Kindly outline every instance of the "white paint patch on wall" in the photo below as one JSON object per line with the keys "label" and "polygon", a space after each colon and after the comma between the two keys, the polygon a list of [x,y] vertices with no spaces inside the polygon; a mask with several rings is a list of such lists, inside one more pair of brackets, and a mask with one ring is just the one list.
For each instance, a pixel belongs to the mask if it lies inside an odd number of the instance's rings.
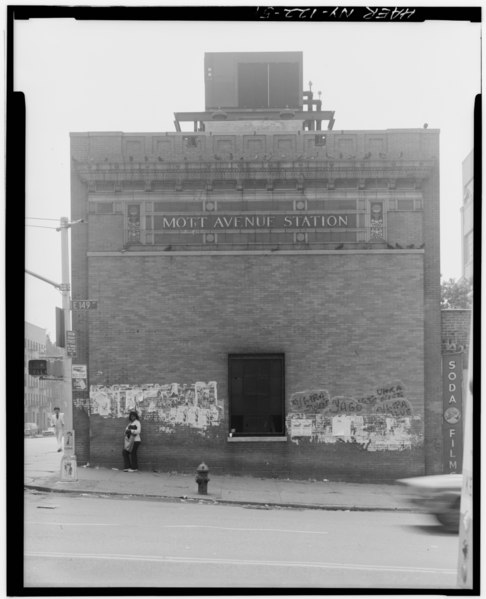
{"label": "white paint patch on wall", "polygon": [[324,417],[320,414],[290,414],[287,419],[287,430],[292,441],[298,443],[305,437],[311,442],[331,444],[341,442],[358,444],[368,451],[400,450],[409,449],[420,444],[423,437],[412,432],[412,418],[408,417],[402,418],[385,418],[381,415],[371,415],[366,417],[342,415],[331,417]]}

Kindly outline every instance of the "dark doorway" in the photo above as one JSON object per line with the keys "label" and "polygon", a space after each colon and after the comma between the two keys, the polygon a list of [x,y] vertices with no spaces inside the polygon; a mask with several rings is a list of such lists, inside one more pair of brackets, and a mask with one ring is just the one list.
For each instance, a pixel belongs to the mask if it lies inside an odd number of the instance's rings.
{"label": "dark doorway", "polygon": [[235,354],[229,356],[230,425],[234,435],[283,435],[285,428],[284,418],[285,414],[284,383],[284,354]]}

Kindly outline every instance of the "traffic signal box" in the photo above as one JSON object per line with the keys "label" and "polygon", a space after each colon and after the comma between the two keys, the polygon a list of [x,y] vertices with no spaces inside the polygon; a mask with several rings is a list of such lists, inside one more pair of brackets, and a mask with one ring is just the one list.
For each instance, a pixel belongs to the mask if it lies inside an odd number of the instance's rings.
{"label": "traffic signal box", "polygon": [[28,365],[28,371],[29,375],[34,376],[58,378],[62,379],[64,375],[63,360],[62,358],[58,359],[54,359],[50,360],[44,359],[29,360]]}
{"label": "traffic signal box", "polygon": [[56,306],[56,346],[61,348],[65,348],[65,332],[64,313],[62,309]]}

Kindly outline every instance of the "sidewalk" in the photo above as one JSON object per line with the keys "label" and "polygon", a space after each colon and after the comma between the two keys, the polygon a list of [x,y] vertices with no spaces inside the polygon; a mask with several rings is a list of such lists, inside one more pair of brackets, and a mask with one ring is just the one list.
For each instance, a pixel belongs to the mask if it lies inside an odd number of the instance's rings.
{"label": "sidewalk", "polygon": [[47,491],[131,497],[157,498],[163,500],[171,500],[248,505],[268,509],[272,507],[288,507],[314,509],[336,509],[374,511],[411,511],[404,498],[402,489],[399,485],[385,484],[367,484],[321,481],[302,481],[233,476],[209,475],[208,491],[207,495],[198,494],[198,486],[195,480],[196,473],[190,474],[151,472],[143,471],[128,473],[115,469],[84,467],[77,467],[77,481],[60,481],[60,471],[38,472],[26,471],[24,483],[26,488]]}

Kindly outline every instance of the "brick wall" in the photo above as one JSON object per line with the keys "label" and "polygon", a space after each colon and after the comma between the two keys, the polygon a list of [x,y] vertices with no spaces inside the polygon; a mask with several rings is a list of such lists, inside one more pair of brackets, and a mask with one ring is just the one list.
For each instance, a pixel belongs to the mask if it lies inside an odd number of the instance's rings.
{"label": "brick wall", "polygon": [[[166,472],[175,471],[195,474],[196,467],[203,461],[210,467],[210,474],[250,475],[273,478],[307,479],[366,482],[389,482],[401,477],[418,476],[424,473],[424,464],[423,446],[404,451],[368,452],[354,445],[345,443],[333,445],[302,443],[298,445],[289,441],[285,443],[227,443],[224,429],[214,430],[212,438],[204,438],[194,430],[187,429],[182,438],[182,430],[175,435],[165,435],[160,433],[156,424],[142,421],[142,443],[138,451],[139,469]],[[91,418],[91,466],[122,468],[122,442],[123,432],[127,423],[126,419],[106,419],[94,414]]]}
{"label": "brick wall", "polygon": [[118,214],[96,215],[90,214],[89,221],[89,251],[107,251],[120,250],[123,248],[124,234],[124,218],[122,214]]}
{"label": "brick wall", "polygon": [[412,244],[417,248],[421,246],[424,241],[423,226],[423,214],[420,212],[397,212],[391,211],[387,213],[387,238],[390,243],[398,243],[404,247]]}
{"label": "brick wall", "polygon": [[468,353],[470,341],[470,329],[472,313],[470,309],[456,309],[452,310],[441,310],[442,338],[442,353],[464,351],[463,360],[464,369],[468,367]]}
{"label": "brick wall", "polygon": [[[155,468],[190,469],[206,458],[213,468],[258,474],[331,476],[335,478],[380,479],[422,473],[424,456],[420,448],[403,452],[375,452],[304,442],[240,444],[227,443],[227,353],[285,353],[286,365],[286,400],[297,391],[325,387],[334,396],[355,396],[366,394],[380,384],[397,379],[402,381],[415,415],[424,418],[423,293],[422,254],[371,253],[349,255],[231,256],[90,256],[90,296],[99,298],[99,310],[91,312],[89,326],[90,351],[88,371],[104,373],[90,382],[99,384],[188,383],[199,381],[217,381],[219,398],[224,400],[224,421],[204,434],[182,426],[176,435],[165,435],[156,424],[146,423],[141,459]],[[119,462],[124,421],[91,416],[91,462],[112,466]]]}
{"label": "brick wall", "polygon": [[[422,255],[385,253],[372,255],[368,253],[343,255],[177,256],[133,256],[89,257],[90,281],[89,295],[99,299],[99,309],[90,313],[90,368],[94,367],[93,360],[109,366],[110,383],[123,382],[121,378],[140,383],[163,377],[176,380],[221,380],[221,371],[215,370],[215,356],[223,359],[222,368],[226,371],[226,353],[231,352],[289,352],[286,371],[296,383],[288,392],[299,391],[303,385],[316,386],[333,377],[333,386],[339,394],[349,393],[352,387],[374,383],[384,356],[388,356],[387,364],[404,360],[404,353],[420,360],[423,356]],[[359,355],[372,368],[368,371],[349,371],[349,363],[355,363]],[[383,376],[396,377],[403,368],[396,364]],[[305,357],[307,368],[304,376],[300,358],[294,365],[291,359],[293,355]],[[180,365],[189,351],[194,355],[189,364]],[[391,272],[401,274],[391,282]],[[422,389],[422,375],[417,387]]]}

